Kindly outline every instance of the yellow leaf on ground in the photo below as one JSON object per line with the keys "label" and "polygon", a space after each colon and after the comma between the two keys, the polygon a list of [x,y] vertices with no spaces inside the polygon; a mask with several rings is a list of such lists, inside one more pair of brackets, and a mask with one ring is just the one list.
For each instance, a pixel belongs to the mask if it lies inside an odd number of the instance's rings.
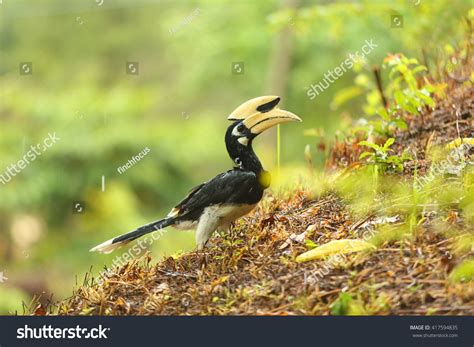
{"label": "yellow leaf on ground", "polygon": [[345,254],[349,253],[362,251],[376,248],[375,246],[365,241],[356,239],[344,239],[342,240],[335,240],[301,254],[296,259],[297,262],[304,262],[316,259],[320,259],[329,256],[337,254]]}
{"label": "yellow leaf on ground", "polygon": [[464,144],[471,146],[474,146],[474,138],[457,138],[457,139],[452,141],[447,144],[446,143],[446,148],[449,149],[453,149],[458,147]]}

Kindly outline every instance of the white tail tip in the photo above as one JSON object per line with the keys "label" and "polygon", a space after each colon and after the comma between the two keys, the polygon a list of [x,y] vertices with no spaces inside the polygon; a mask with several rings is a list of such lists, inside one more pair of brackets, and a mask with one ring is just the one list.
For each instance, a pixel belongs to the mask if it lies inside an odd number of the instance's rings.
{"label": "white tail tip", "polygon": [[111,240],[106,241],[91,249],[90,248],[90,252],[97,252],[105,254],[109,254],[110,253],[116,249],[121,247],[131,241],[122,241],[114,243],[112,243],[114,239],[109,239]]}

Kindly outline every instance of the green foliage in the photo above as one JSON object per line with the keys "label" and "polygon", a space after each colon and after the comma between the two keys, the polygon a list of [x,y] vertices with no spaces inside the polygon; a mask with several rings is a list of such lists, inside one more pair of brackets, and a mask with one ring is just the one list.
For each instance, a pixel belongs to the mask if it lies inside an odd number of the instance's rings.
{"label": "green foliage", "polygon": [[351,294],[347,293],[341,293],[338,298],[331,306],[331,314],[334,315],[346,315],[349,309],[349,304],[354,301],[354,300]]}
{"label": "green foliage", "polygon": [[361,300],[354,299],[352,295],[348,293],[341,293],[338,299],[331,304],[331,315],[366,315],[367,313]]}
{"label": "green foliage", "polygon": [[[430,83],[426,77],[427,67],[420,64],[416,58],[407,58],[404,54],[389,54],[384,60],[383,68],[388,71],[388,84],[380,91],[373,77],[368,76],[368,72],[375,73],[367,64],[362,64],[352,86],[340,89],[335,95],[331,104],[334,109],[365,93],[365,103],[362,107],[364,115],[370,119],[361,125],[352,129],[353,135],[362,132],[368,135],[375,133],[385,137],[390,137],[398,130],[406,130],[409,117],[419,115],[424,107],[435,107],[434,95],[441,95],[447,84],[442,83],[438,84]],[[381,93],[383,91],[387,104],[383,103]]]}
{"label": "green foliage", "polygon": [[379,229],[369,241],[369,242],[373,244],[377,247],[380,247],[387,243],[398,241],[405,239],[409,239],[413,237],[406,225],[398,226],[392,226],[384,226]]}
{"label": "green foliage", "polygon": [[464,261],[453,269],[449,277],[450,280],[455,283],[466,282],[472,281],[474,278],[474,258],[472,258]]}
{"label": "green foliage", "polygon": [[402,154],[401,156],[395,155],[388,155],[392,151],[391,147],[396,139],[389,137],[383,145],[379,145],[367,141],[363,141],[359,142],[359,146],[360,145],[368,147],[373,151],[368,151],[361,153],[359,159],[367,158],[370,163],[380,167],[381,173],[397,171],[398,172],[403,172],[403,162],[407,161],[412,159],[406,150]]}
{"label": "green foliage", "polygon": [[462,199],[460,203],[460,207],[462,211],[463,217],[465,218],[467,225],[474,225],[474,165],[469,165],[464,173],[463,180],[463,187],[465,194]]}
{"label": "green foliage", "polygon": [[385,60],[385,64],[390,70],[389,77],[390,83],[387,88],[392,94],[395,103],[394,107],[390,108],[388,114],[396,114],[398,108],[411,114],[418,115],[424,106],[429,106],[433,108],[435,104],[430,94],[435,91],[434,87],[425,81],[424,85],[420,88],[417,76],[427,71],[427,68],[419,63],[417,59],[413,58],[409,59],[404,54],[397,54],[395,55],[389,55]]}
{"label": "green foliage", "polygon": [[454,247],[453,251],[454,251],[456,255],[461,256],[466,255],[470,253],[474,244],[474,233],[462,233],[457,239],[454,245]]}

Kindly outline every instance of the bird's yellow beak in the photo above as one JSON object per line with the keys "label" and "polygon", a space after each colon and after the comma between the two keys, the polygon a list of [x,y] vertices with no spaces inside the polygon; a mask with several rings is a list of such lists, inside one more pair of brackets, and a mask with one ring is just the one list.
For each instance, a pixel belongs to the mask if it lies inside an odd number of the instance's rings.
{"label": "bird's yellow beak", "polygon": [[263,113],[259,112],[252,115],[248,117],[243,120],[243,124],[255,135],[259,134],[268,129],[278,124],[294,121],[303,121],[298,116],[288,111],[282,110],[277,108],[273,108],[273,109],[267,112]]}

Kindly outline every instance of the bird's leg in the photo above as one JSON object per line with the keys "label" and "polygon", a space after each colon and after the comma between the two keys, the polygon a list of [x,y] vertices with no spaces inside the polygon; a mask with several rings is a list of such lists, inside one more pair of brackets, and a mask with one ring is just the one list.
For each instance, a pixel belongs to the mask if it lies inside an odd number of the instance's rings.
{"label": "bird's leg", "polygon": [[199,266],[200,269],[205,268],[207,265],[208,264],[207,253],[200,253]]}
{"label": "bird's leg", "polygon": [[202,247],[197,246],[199,247],[195,250],[196,255],[198,255],[199,259],[199,268],[202,268],[207,266],[208,262],[208,258],[209,252],[208,253],[205,249],[207,244],[208,244],[208,240],[207,240]]}

